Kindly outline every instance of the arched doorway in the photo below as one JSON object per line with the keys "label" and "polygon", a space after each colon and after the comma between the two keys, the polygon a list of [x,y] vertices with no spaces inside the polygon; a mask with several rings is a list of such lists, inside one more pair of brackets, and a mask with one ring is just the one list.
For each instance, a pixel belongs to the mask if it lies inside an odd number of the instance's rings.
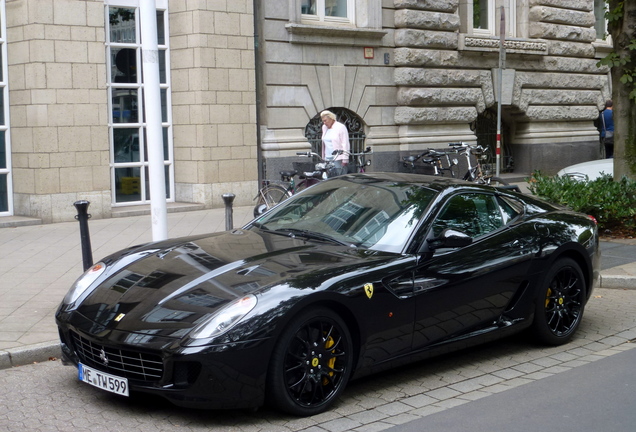
{"label": "arched doorway", "polygon": [[[492,172],[495,172],[496,149],[497,131],[497,110],[491,108],[480,113],[475,121],[471,123],[470,128],[475,133],[477,140],[477,144],[489,149],[488,154],[491,156],[487,162],[492,165]],[[501,159],[500,172],[512,172],[514,169],[514,160],[511,152],[510,141],[510,127],[502,120],[501,128],[502,127]]]}
{"label": "arched doorway", "polygon": [[[366,136],[364,130],[364,122],[357,114],[352,111],[345,108],[332,107],[327,109],[335,114],[338,121],[346,126],[349,133],[349,137],[352,153],[358,153],[363,151]],[[305,136],[311,144],[311,151],[322,155],[322,121],[320,117],[320,113],[317,113],[305,127]]]}

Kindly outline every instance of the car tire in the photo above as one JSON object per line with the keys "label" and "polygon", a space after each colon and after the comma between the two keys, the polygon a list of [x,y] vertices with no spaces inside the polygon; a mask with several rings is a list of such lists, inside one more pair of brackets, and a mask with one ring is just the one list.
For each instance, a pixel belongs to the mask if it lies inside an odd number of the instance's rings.
{"label": "car tire", "polygon": [[276,408],[287,413],[300,416],[309,416],[324,412],[333,404],[345,387],[350,377],[353,365],[353,346],[350,333],[345,323],[337,314],[326,308],[315,308],[304,311],[287,324],[274,349],[269,368],[267,387],[268,402]]}
{"label": "car tire", "polygon": [[583,317],[586,297],[586,286],[584,277],[579,265],[573,260],[569,258],[561,258],[553,264],[539,290],[536,301],[536,310],[533,325],[534,334],[540,342],[550,345],[560,345],[566,343],[572,338],[579,326]]}

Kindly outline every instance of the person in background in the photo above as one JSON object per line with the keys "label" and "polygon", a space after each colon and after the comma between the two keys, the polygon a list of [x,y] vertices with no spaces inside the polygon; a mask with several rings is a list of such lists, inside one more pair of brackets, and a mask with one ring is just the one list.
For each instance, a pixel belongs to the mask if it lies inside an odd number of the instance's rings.
{"label": "person in background", "polygon": [[334,164],[333,175],[342,175],[347,173],[348,169],[349,155],[350,149],[349,134],[345,125],[337,121],[335,114],[330,111],[326,110],[319,113],[323,123],[322,130],[322,155],[323,159],[332,156],[333,152],[337,150],[343,150],[347,153],[340,154],[335,157]]}
{"label": "person in background", "polygon": [[607,100],[605,104],[605,109],[601,112],[600,117],[600,138],[605,150],[605,158],[613,158],[614,140],[613,103],[611,100]]}

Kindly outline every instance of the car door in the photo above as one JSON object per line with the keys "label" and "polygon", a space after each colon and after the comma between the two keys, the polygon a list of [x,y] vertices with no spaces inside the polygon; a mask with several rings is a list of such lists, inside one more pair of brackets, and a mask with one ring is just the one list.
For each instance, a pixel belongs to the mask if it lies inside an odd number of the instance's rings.
{"label": "car door", "polygon": [[413,344],[415,350],[489,326],[497,321],[516,294],[523,286],[524,277],[530,265],[531,249],[514,225],[516,211],[495,195],[484,192],[471,192],[453,195],[447,201],[428,228],[427,241],[432,245],[445,229],[463,232],[473,239],[472,243],[464,247],[452,248],[437,247],[430,258],[422,260],[415,269],[413,287],[416,304],[416,313]]}

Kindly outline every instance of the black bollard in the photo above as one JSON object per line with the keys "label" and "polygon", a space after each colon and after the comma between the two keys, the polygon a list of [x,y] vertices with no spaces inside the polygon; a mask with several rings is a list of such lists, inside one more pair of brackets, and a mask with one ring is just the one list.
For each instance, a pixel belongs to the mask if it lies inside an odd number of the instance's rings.
{"label": "black bollard", "polygon": [[232,205],[235,195],[231,193],[227,193],[222,195],[225,205],[225,231],[229,231],[233,229],[233,212]]}
{"label": "black bollard", "polygon": [[84,272],[93,265],[93,261],[90,238],[88,224],[88,219],[92,216],[88,213],[88,209],[90,202],[85,200],[81,200],[74,203],[78,213],[75,217],[79,222],[80,226],[80,232],[82,252],[83,264]]}

